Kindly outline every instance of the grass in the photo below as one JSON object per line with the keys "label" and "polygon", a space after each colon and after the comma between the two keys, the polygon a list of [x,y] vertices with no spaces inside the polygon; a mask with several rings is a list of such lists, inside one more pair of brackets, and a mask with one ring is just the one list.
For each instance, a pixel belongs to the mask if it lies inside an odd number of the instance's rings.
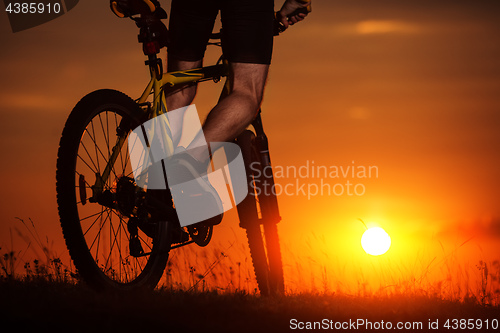
{"label": "grass", "polygon": [[[258,296],[249,261],[235,260],[231,253],[245,251],[244,246],[232,244],[224,249],[189,247],[175,251],[170,260],[159,288],[155,290],[123,294],[98,293],[90,289],[80,280],[70,264],[63,263],[51,249],[50,242],[39,237],[33,222],[20,220],[29,237],[17,230],[17,234],[28,245],[19,251],[12,247],[0,248],[0,320],[6,325],[22,322],[24,328],[60,330],[76,332],[101,331],[143,331],[147,329],[158,329],[162,331],[248,332],[263,331],[283,332],[290,330],[290,320],[315,323],[326,319],[338,322],[361,319],[372,322],[389,321],[395,324],[400,321],[422,323],[425,332],[429,321],[468,318],[487,320],[500,319],[500,266],[498,260],[490,263],[482,261],[473,267],[460,266],[452,257],[438,265],[448,272],[448,278],[431,281],[426,270],[408,280],[390,272],[383,276],[384,284],[373,290],[367,285],[365,277],[359,275],[356,290],[350,291],[341,284],[344,277],[341,268],[323,266],[316,258],[296,258],[295,264],[284,267],[289,288],[286,296],[266,297]],[[473,275],[480,278],[478,283],[469,282]],[[452,267],[457,267],[459,274],[452,274]],[[27,252],[37,255],[36,259],[31,259]],[[307,285],[308,288],[297,289],[298,285]],[[424,265],[428,268],[435,263],[431,262]]]}
{"label": "grass", "polygon": [[38,233],[34,223],[30,218],[27,222],[19,218],[15,218],[20,222],[27,234],[16,228],[14,228],[18,237],[27,245],[21,250],[14,249],[14,239],[12,229],[10,229],[10,247],[5,250],[0,246],[0,279],[7,280],[16,280],[26,281],[41,280],[50,282],[54,281],[68,283],[77,281],[78,275],[74,270],[70,262],[69,264],[64,263],[55,253],[52,249],[52,245],[46,237],[43,241]]}
{"label": "grass", "polygon": [[299,294],[265,298],[241,292],[228,293],[187,291],[163,289],[147,292],[123,294],[110,294],[96,293],[83,285],[45,281],[27,282],[16,280],[4,281],[0,285],[1,302],[0,309],[2,323],[8,327],[12,324],[23,323],[23,329],[35,329],[78,332],[99,331],[143,331],[151,329],[171,332],[192,332],[196,331],[213,332],[285,332],[290,330],[290,320],[295,319],[302,322],[320,322],[325,319],[341,322],[360,319],[373,322],[389,321],[395,324],[402,321],[427,325],[429,320],[439,320],[469,318],[488,320],[499,319],[500,308],[481,306],[475,302],[467,303],[448,301],[433,297],[409,297],[405,295],[394,295],[382,297],[372,296],[362,297],[333,294]]}

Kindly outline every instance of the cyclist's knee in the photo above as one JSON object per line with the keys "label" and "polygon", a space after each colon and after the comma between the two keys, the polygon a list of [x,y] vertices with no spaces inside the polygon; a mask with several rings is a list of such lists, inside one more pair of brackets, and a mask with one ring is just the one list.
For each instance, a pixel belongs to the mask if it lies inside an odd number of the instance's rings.
{"label": "cyclist's knee", "polygon": [[262,99],[262,94],[257,94],[254,92],[250,90],[240,89],[236,89],[238,90],[233,90],[230,95],[234,98],[236,98],[238,102],[236,102],[240,105],[244,105],[246,109],[252,112],[252,113],[256,113],[258,110],[260,106]]}
{"label": "cyclist's knee", "polygon": [[250,103],[258,108],[262,101],[266,81],[269,67],[269,65],[240,63],[231,63],[231,73],[233,85],[232,92],[246,99]]}

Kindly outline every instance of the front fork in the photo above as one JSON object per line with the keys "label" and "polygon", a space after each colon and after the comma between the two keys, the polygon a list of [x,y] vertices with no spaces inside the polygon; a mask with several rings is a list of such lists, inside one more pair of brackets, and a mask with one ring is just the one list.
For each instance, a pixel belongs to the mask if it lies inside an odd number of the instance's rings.
{"label": "front fork", "polygon": [[[266,222],[277,223],[281,220],[276,193],[273,171],[271,162],[267,136],[264,132],[261,115],[261,110],[260,108],[256,116],[251,125],[254,127],[256,136],[253,142],[249,142],[244,144],[253,144],[257,148],[259,161],[262,167],[262,171],[260,176],[259,183],[264,184],[264,188],[260,189],[259,203],[260,203],[262,217],[260,221],[262,223]],[[220,96],[219,101],[228,95],[230,91],[230,87],[229,80],[226,80],[224,87]],[[245,223],[240,221],[240,225],[244,227]]]}
{"label": "front fork", "polygon": [[278,223],[281,219],[278,204],[274,179],[273,169],[272,168],[268,143],[268,139],[264,131],[261,116],[261,110],[259,110],[258,114],[252,123],[252,125],[256,131],[256,135],[254,144],[257,149],[259,161],[261,164],[260,184],[263,184],[264,188],[261,188],[260,202],[261,211],[263,222]]}

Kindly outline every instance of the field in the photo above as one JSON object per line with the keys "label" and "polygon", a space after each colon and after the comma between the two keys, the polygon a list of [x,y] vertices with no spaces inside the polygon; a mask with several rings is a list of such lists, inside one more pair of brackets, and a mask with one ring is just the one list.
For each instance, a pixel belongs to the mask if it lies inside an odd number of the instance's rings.
{"label": "field", "polygon": [[480,305],[474,302],[447,301],[432,297],[396,295],[382,297],[370,296],[364,297],[333,294],[300,294],[265,298],[241,292],[226,293],[208,292],[194,292],[162,290],[129,294],[109,294],[97,293],[82,285],[63,282],[4,280],[0,283],[1,304],[0,315],[3,327],[21,326],[25,331],[29,329],[76,332],[103,331],[144,331],[155,329],[161,332],[287,332],[311,325],[321,325],[323,329],[347,331],[357,329],[364,331],[388,329],[397,329],[397,325],[402,325],[411,331],[437,331],[429,328],[430,322],[439,327],[439,331],[446,331],[445,324],[448,319],[451,331],[455,324],[458,329],[466,323],[453,322],[453,319],[475,319],[468,323],[476,329],[470,331],[485,331],[487,325],[492,333],[500,318],[500,308]]}
{"label": "field", "polygon": [[[417,332],[432,331],[497,331],[500,319],[499,261],[491,263],[482,262],[474,266],[463,266],[456,262],[457,257],[450,257],[440,264],[450,278],[432,281],[427,273],[405,277],[410,272],[383,272],[380,288],[370,288],[361,275],[352,284],[359,287],[352,289],[342,287],[347,277],[334,267],[322,266],[315,272],[305,258],[295,256],[296,263],[284,265],[288,292],[282,296],[262,297],[258,294],[249,261],[236,261],[234,252],[245,252],[244,243],[221,249],[216,247],[208,248],[187,247],[173,254],[158,288],[153,291],[144,291],[124,294],[100,293],[91,289],[80,280],[72,265],[55,255],[47,238],[39,237],[33,221],[19,220],[25,228],[23,232],[16,229],[18,237],[26,241],[27,247],[22,250],[5,247],[0,250],[0,319],[4,327],[22,324],[23,330],[34,329],[76,332],[103,331],[143,331],[153,329],[168,332],[282,332],[311,329],[346,331],[378,331],[397,330]],[[28,259],[27,248],[36,254],[36,259]],[[422,271],[427,272],[432,263],[426,263]],[[383,269],[387,266],[372,266],[370,270]]]}
{"label": "field", "polygon": [[[482,290],[468,292],[469,297],[459,297],[460,293],[440,294],[415,288],[398,291],[392,289],[371,293],[365,291],[352,294],[339,291],[321,291],[289,292],[283,296],[262,297],[253,289],[247,289],[255,282],[247,281],[240,290],[236,281],[241,280],[232,268],[219,264],[210,275],[214,278],[219,275],[219,283],[223,280],[224,287],[206,284],[202,274],[195,274],[191,266],[184,284],[176,282],[167,283],[164,278],[162,285],[155,291],[145,291],[123,294],[99,293],[86,286],[71,269],[56,258],[45,261],[36,260],[24,265],[24,273],[11,274],[11,269],[16,266],[15,252],[3,254],[0,261],[2,272],[0,276],[0,319],[5,328],[22,324],[23,330],[83,332],[119,331],[134,332],[153,330],[169,332],[287,332],[311,328],[342,331],[376,331],[399,330],[415,332],[436,331],[460,331],[468,327],[467,332],[496,331],[500,318],[500,309],[497,298],[485,298]],[[174,264],[168,269],[173,270],[181,267]],[[225,278],[221,271],[227,272]]]}

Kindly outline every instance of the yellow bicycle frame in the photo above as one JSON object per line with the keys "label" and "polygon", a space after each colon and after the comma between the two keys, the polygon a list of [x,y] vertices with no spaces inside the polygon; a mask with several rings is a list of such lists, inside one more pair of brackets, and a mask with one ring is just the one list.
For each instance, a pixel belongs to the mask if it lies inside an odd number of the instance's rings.
{"label": "yellow bicycle frame", "polygon": [[[188,70],[157,74],[157,70],[150,66],[151,79],[141,96],[137,101],[138,105],[144,105],[147,101],[148,97],[153,93],[153,101],[151,109],[150,108],[145,112],[152,111],[150,117],[151,119],[167,112],[167,109],[164,91],[166,89],[175,89],[177,86],[188,83],[196,83],[201,81],[210,80],[218,81],[222,77],[228,76],[228,67],[226,61],[221,64]],[[124,144],[129,133],[125,133],[118,137],[116,143],[112,150],[111,155],[102,175],[96,173],[96,181],[92,188],[94,198],[102,192],[105,184]],[[174,148],[169,134],[168,136],[169,126],[168,121],[165,117],[167,128],[162,127],[163,133],[159,134],[168,140],[167,154],[173,153]],[[225,82],[224,91],[229,89],[228,81]]]}

